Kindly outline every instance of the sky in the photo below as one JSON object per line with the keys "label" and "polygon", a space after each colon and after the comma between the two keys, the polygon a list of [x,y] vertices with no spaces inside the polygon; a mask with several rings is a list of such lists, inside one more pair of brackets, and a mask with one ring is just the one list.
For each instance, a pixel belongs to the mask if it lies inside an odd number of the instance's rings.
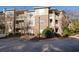
{"label": "sky", "polygon": [[[34,9],[32,8],[36,6],[0,6],[0,10],[1,10],[5,9],[3,8],[10,9],[16,8],[18,10],[24,9],[28,10],[32,10]],[[78,10],[79,12],[79,6],[51,6],[53,10],[54,7],[54,9],[63,10]]]}

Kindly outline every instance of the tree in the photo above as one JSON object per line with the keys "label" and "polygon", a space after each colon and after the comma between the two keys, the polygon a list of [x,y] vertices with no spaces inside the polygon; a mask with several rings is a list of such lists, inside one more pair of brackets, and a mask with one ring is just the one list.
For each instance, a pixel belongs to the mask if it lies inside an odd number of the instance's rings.
{"label": "tree", "polygon": [[64,26],[63,32],[63,36],[67,37],[68,36],[72,33],[71,32],[67,26],[65,28]]}
{"label": "tree", "polygon": [[75,32],[79,32],[79,20],[77,18],[75,21],[74,19],[71,23],[70,29],[74,32],[77,33]]}

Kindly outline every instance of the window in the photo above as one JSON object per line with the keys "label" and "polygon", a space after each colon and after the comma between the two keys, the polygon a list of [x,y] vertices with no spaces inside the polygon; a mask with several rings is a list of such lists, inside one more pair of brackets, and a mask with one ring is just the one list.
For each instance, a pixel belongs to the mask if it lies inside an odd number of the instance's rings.
{"label": "window", "polygon": [[55,31],[58,32],[58,28],[55,28]]}
{"label": "window", "polygon": [[58,20],[55,20],[55,23],[58,24]]}
{"label": "window", "polygon": [[52,23],[52,19],[50,19],[50,23]]}

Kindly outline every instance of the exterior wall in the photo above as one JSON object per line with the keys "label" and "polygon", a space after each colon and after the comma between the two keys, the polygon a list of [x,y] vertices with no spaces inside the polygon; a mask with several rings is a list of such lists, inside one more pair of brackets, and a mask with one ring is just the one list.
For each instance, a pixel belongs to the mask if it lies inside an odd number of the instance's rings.
{"label": "exterior wall", "polygon": [[[49,20],[53,20],[51,21],[50,22],[50,27],[54,29],[54,32],[56,32],[56,28],[58,28],[58,26],[59,16],[55,14],[56,12],[57,11],[53,11],[50,15],[49,13],[50,17],[49,15]],[[57,21],[57,22],[56,23],[56,21]]]}
{"label": "exterior wall", "polygon": [[27,29],[27,33],[34,34],[34,30],[35,22],[34,11],[29,11],[27,14],[27,19],[25,23],[26,23],[26,27],[29,27]]}
{"label": "exterior wall", "polygon": [[36,9],[35,12],[35,21],[34,32],[36,35],[40,33],[42,33],[43,30],[47,27],[48,27],[48,8],[43,8],[45,9]]}
{"label": "exterior wall", "polygon": [[[64,26],[68,23],[66,17],[67,16],[65,16],[63,11],[59,11],[59,15],[55,15],[57,14],[55,12],[57,11],[53,11],[50,15],[49,13],[49,20],[53,20],[50,22],[50,27],[54,29],[54,32],[58,32],[61,36],[63,32],[63,26]],[[56,22],[57,20],[57,24]],[[57,30],[56,31],[56,29],[57,29]]]}
{"label": "exterior wall", "polygon": [[50,27],[54,29],[54,33],[55,31],[55,23],[56,17],[55,12],[54,10],[52,14],[49,14],[50,18],[49,16],[49,20],[53,20],[50,22]]}
{"label": "exterior wall", "polygon": [[11,32],[13,32],[14,26],[14,11],[13,10],[11,11],[6,11],[5,9],[5,17],[6,27],[5,31],[6,29],[6,33]]}
{"label": "exterior wall", "polygon": [[[17,13],[17,11],[16,11],[16,22],[15,22],[15,30],[16,30],[16,32],[24,33],[24,27],[25,25],[24,25],[25,16],[24,13],[21,14],[20,13]],[[19,11],[18,11],[19,12]],[[20,11],[21,12],[21,11]]]}
{"label": "exterior wall", "polygon": [[[26,14],[24,13],[20,14],[19,12],[18,15],[16,9],[15,11],[13,10],[5,10],[4,14],[5,12],[5,17],[6,27],[5,31],[6,29],[6,33],[13,33],[15,32],[13,31],[18,32],[25,33],[25,26]],[[20,12],[23,12],[23,10],[21,11],[20,9]],[[20,29],[17,31],[18,27]],[[24,12],[26,12],[25,10]],[[15,20],[15,24],[14,22]],[[18,20],[18,24],[17,22]],[[15,26],[15,30],[14,28]]]}
{"label": "exterior wall", "polygon": [[63,35],[63,27],[68,23],[63,11],[61,11],[59,15],[58,27],[58,33],[61,35]]}
{"label": "exterior wall", "polygon": [[48,15],[48,13],[49,9],[47,8],[41,8],[39,9],[35,9],[35,15]]}
{"label": "exterior wall", "polygon": [[4,34],[5,32],[5,14],[4,13],[0,13],[0,34]]}

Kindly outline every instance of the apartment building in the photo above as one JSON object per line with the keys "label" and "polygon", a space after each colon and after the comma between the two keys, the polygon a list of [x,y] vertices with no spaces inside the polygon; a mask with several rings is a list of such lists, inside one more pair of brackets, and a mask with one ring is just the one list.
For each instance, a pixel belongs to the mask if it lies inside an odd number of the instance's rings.
{"label": "apartment building", "polygon": [[26,28],[26,22],[27,24],[26,20],[27,22],[27,14],[26,16],[27,10],[16,10],[15,13],[15,30],[14,28],[15,32],[19,32],[23,34],[26,33],[25,26]]}
{"label": "apartment building", "polygon": [[66,16],[65,15],[64,11],[55,9],[51,9],[50,7],[34,7],[34,9],[32,10],[14,10],[16,9],[8,10],[7,9],[3,10],[3,12],[5,15],[4,19],[5,17],[5,25],[6,23],[5,28],[5,32],[8,33],[13,32],[14,33],[19,32],[23,34],[29,33],[32,34],[36,35],[40,33],[42,33],[42,32],[45,28],[49,27],[54,29],[54,32],[57,32],[62,35],[63,31],[62,29],[65,24],[66,26],[66,22],[68,21]]}
{"label": "apartment building", "polygon": [[26,14],[24,14],[28,11],[26,10],[14,10],[16,9],[9,10],[5,10],[7,9],[3,10],[5,14],[5,24],[6,22],[5,28],[5,32],[8,33],[16,33],[20,32],[21,33],[25,33],[25,29],[24,31],[25,27],[25,23],[27,22],[25,22],[27,18]]}
{"label": "apartment building", "polygon": [[60,34],[61,36],[63,32],[63,26],[67,24],[68,21],[66,16],[63,10],[52,9],[49,7],[38,7],[34,8],[35,10],[35,25],[34,30],[35,32],[33,33],[39,33],[39,30],[41,34],[43,30],[47,27],[53,28],[54,30],[54,32],[56,32]]}
{"label": "apartment building", "polygon": [[5,33],[5,15],[2,10],[0,13],[0,34]]}
{"label": "apartment building", "polygon": [[5,33],[8,33],[13,32],[14,28],[14,10],[3,10],[3,12],[5,15]]}

